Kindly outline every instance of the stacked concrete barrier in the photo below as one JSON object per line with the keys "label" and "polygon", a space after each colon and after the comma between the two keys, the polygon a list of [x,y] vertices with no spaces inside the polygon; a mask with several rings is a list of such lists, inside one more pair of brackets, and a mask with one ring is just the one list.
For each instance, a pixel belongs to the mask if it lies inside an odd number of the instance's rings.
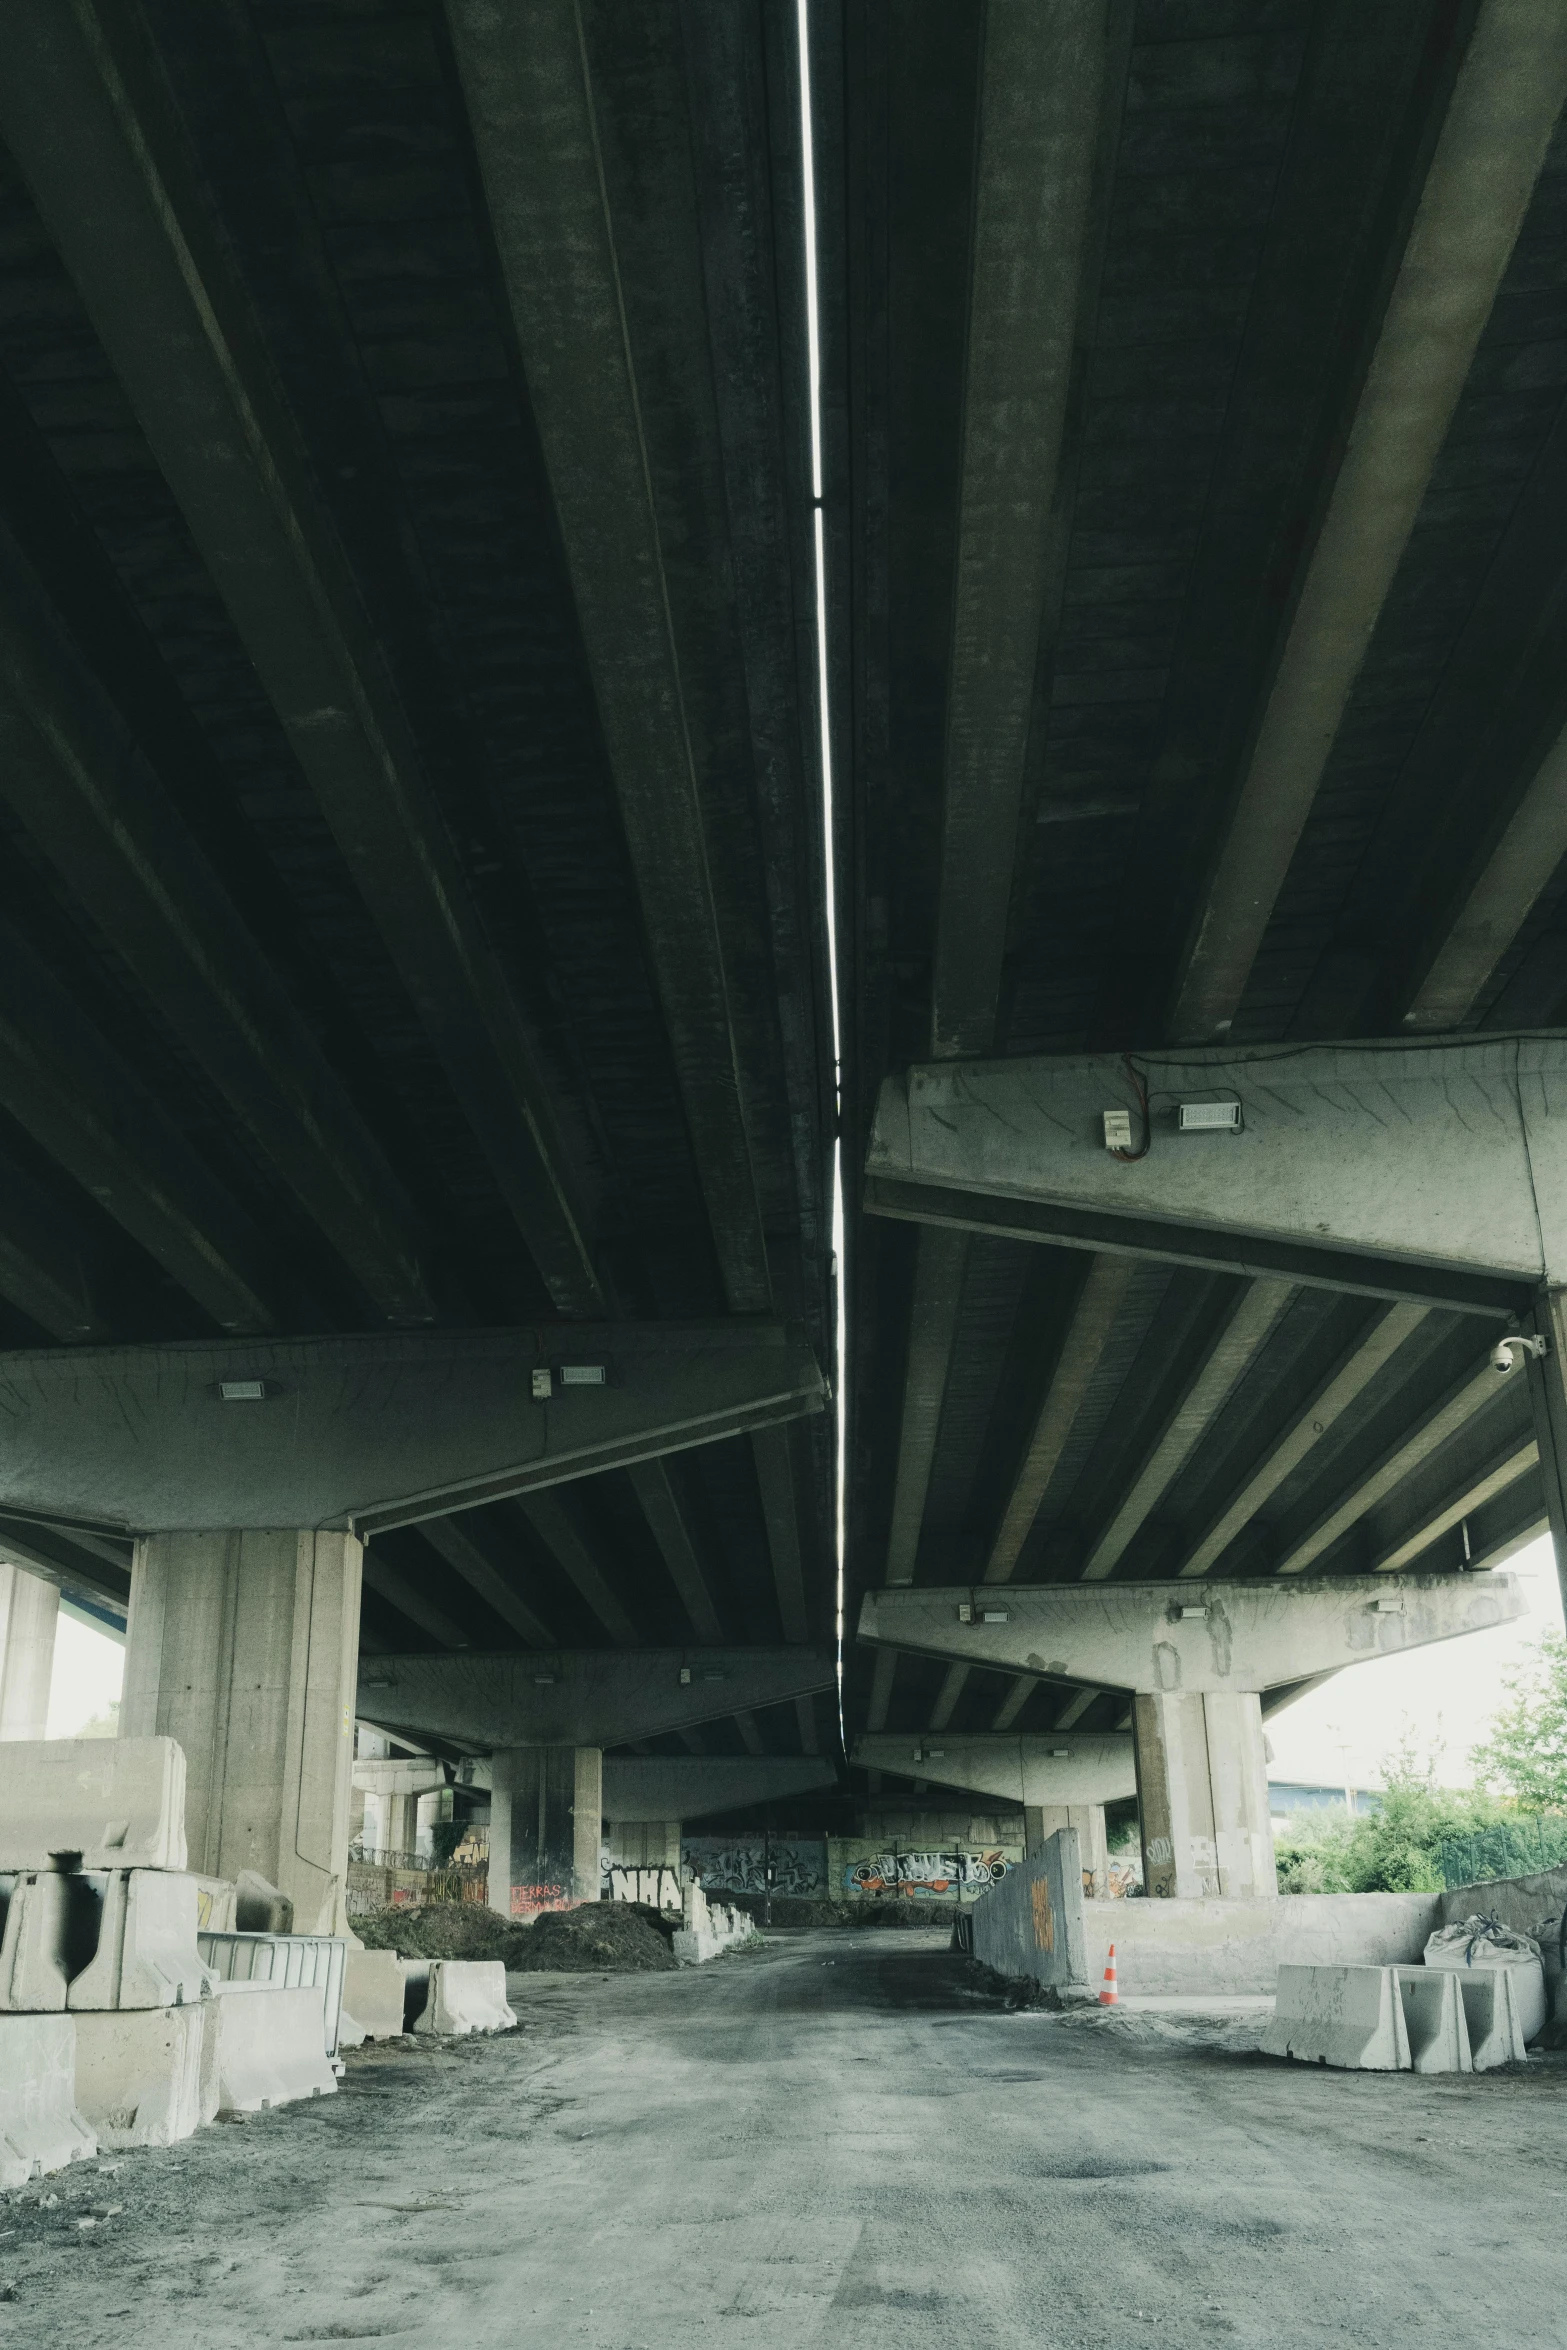
{"label": "stacked concrete barrier", "polygon": [[75,1851],[85,1869],[110,1867],[184,1872],[187,1859],[185,1828],[185,1760],[182,1748],[171,1737],[6,1742],[4,1796],[0,1808],[0,1873],[47,1868],[52,1856]]}
{"label": "stacked concrete barrier", "polygon": [[113,2149],[173,2145],[213,2118],[204,2101],[203,2086],[212,2002],[203,2005],[120,2010],[83,2016],[77,2021],[76,2092],[82,2111],[91,2115],[100,2145]]}
{"label": "stacked concrete barrier", "polygon": [[428,1990],[424,2005],[411,2027],[416,2034],[436,2036],[495,2032],[513,2028],[518,2020],[507,2002],[504,1964],[500,1961],[432,1960],[429,1965]]}
{"label": "stacked concrete barrier", "polygon": [[1399,1966],[1391,1969],[1401,2001],[1412,2069],[1420,2073],[1471,2072],[1473,2067],[1465,2010],[1456,1974],[1449,1969],[1421,1966]]}
{"label": "stacked concrete barrier", "polygon": [[1264,2053],[1345,2069],[1408,2070],[1412,2061],[1404,2011],[1391,1967],[1360,1965],[1286,1965],[1279,1968],[1275,2015],[1260,2044]]}
{"label": "stacked concrete barrier", "polygon": [[1463,2006],[1473,2069],[1477,2072],[1526,2061],[1528,2035],[1518,1996],[1518,1968],[1494,1967],[1454,1972]]}
{"label": "stacked concrete barrier", "polygon": [[1088,1989],[1080,1847],[1077,1831],[1069,1826],[1050,1835],[1037,1853],[1027,1857],[977,1900],[971,1911],[972,1955],[999,1974],[1011,1978],[1029,1977],[1056,1990]]}
{"label": "stacked concrete barrier", "polygon": [[74,2019],[64,2014],[33,2015],[5,2014],[0,2015],[0,2189],[19,2187],[35,2177],[63,2169],[72,2161],[96,2155],[98,2142],[92,2128],[78,2108],[76,2098],[77,2026]]}

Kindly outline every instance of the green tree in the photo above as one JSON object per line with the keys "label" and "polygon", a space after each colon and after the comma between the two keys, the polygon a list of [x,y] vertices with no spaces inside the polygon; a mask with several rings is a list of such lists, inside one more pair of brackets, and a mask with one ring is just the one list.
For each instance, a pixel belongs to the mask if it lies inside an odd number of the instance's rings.
{"label": "green tree", "polygon": [[1437,1755],[1423,1752],[1412,1728],[1407,1723],[1399,1743],[1383,1760],[1380,1808],[1352,1819],[1338,1814],[1297,1816],[1279,1843],[1277,1855],[1281,1892],[1436,1891],[1444,1884],[1438,1856],[1445,1839],[1469,1835],[1504,1816],[1505,1806],[1488,1790],[1454,1790],[1437,1784]]}
{"label": "green tree", "polygon": [[1494,1718],[1488,1739],[1474,1751],[1472,1762],[1480,1785],[1496,1789],[1521,1810],[1531,1813],[1567,1811],[1567,1638],[1546,1635],[1540,1642],[1536,1655],[1524,1669],[1506,1679],[1509,1701]]}

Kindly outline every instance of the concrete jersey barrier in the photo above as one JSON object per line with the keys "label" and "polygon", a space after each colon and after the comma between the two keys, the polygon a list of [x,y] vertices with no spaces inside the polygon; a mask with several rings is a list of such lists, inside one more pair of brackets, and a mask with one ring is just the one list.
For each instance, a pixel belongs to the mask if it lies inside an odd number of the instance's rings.
{"label": "concrete jersey barrier", "polygon": [[65,2015],[5,2015],[0,2015],[0,2189],[19,2188],[35,2177],[62,2169],[97,2152],[95,2133],[77,2107],[75,2091],[77,2041],[75,2020]]}
{"label": "concrete jersey barrier", "polygon": [[198,1947],[207,1966],[222,1980],[268,1983],[280,1988],[298,1986],[316,1989],[321,1997],[324,2052],[330,2060],[338,2056],[348,1943],[344,1937],[209,1930],[198,1935]]}
{"label": "concrete jersey barrier", "polygon": [[1472,2072],[1473,2068],[1465,2009],[1455,1972],[1446,1968],[1428,1968],[1423,1965],[1391,1968],[1402,2005],[1412,2069],[1418,2073]]}
{"label": "concrete jersey barrier", "polygon": [[322,2045],[320,1993],[313,1987],[276,1987],[270,1984],[222,1981],[206,2007],[207,2034],[203,2054],[203,2105],[217,2116],[266,2110],[273,2106],[337,2091],[337,2078]]}
{"label": "concrete jersey barrier", "polygon": [[403,2034],[406,1982],[403,1964],[393,1951],[347,1945],[342,1999],[341,2044],[357,2044],[353,2034],[360,2039],[382,2039]]}
{"label": "concrete jersey barrier", "polygon": [[1419,1962],[1433,1927],[1441,1922],[1442,1895],[1393,1893],[1235,1898],[1089,1900],[1084,1906],[1089,1981],[1099,1978],[1110,1942],[1115,1942],[1122,1995],[1270,1994],[1276,1990],[1282,1964],[1382,1965]]}
{"label": "concrete jersey barrier", "polygon": [[504,1964],[500,1961],[431,1960],[428,1993],[424,2007],[413,2023],[413,2032],[423,2035],[464,2035],[475,2032],[490,2033],[513,2028],[518,2019],[507,2003]]}
{"label": "concrete jersey barrier", "polygon": [[203,2086],[207,2019],[200,2005],[151,2009],[124,2009],[83,2014],[76,2021],[76,2090],[79,2107],[103,2146],[113,2149],[168,2146],[181,2141],[214,2116],[203,2107]]}
{"label": "concrete jersey barrier", "polygon": [[3,1926],[0,1930],[0,2011],[51,2012],[186,2004],[208,1996],[212,1980],[196,1948],[196,1880],[188,1875],[151,1870],[61,1871],[48,1869],[16,1875],[3,1902]]}
{"label": "concrete jersey barrier", "polygon": [[1080,1847],[1077,1831],[1069,1826],[1046,1837],[1039,1851],[1015,1866],[974,1904],[971,1914],[972,1955],[999,1974],[1009,1977],[1030,1976],[1051,1988],[1088,1987]]}
{"label": "concrete jersey barrier", "polygon": [[57,1852],[78,1852],[85,1868],[119,1867],[184,1871],[187,1859],[185,1827],[186,1766],[183,1750],[172,1737],[6,1741],[4,1793],[0,1808],[0,1872],[46,1870]]}
{"label": "concrete jersey barrier", "polygon": [[1345,2069],[1408,2070],[1411,2059],[1404,2007],[1389,1967],[1366,1965],[1285,1965],[1279,1968],[1275,2014],[1260,2043],[1263,2053]]}

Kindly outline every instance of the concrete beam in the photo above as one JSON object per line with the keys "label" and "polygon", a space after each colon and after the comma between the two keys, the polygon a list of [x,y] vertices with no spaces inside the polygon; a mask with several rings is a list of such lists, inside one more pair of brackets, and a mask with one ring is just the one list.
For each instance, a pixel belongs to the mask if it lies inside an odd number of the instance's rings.
{"label": "concrete beam", "polygon": [[[48,614],[42,590],[6,534],[0,538],[0,794],[111,943],[281,1178],[379,1309],[394,1321],[427,1321],[434,1315],[413,1236],[416,1218],[401,1185],[202,851],[126,732],[122,719]],[[106,1066],[107,1055],[37,962],[23,952],[0,1040],[0,1084],[22,1122],[94,1191],[104,1186],[107,1206],[222,1323],[269,1327],[244,1224],[222,1201],[213,1178],[193,1182],[189,1146],[170,1147],[166,1121]],[[0,86],[6,82],[6,41],[18,20],[0,24]]]}
{"label": "concrete beam", "polygon": [[984,19],[959,477],[939,890],[932,995],[932,1053],[938,1057],[988,1051],[993,1045],[1040,643],[1049,585],[1060,562],[1057,490],[1107,53],[1107,0],[1064,0],[1053,8],[990,8]]}
{"label": "concrete beam", "polygon": [[443,1789],[452,1782],[450,1774],[439,1759],[428,1757],[401,1757],[382,1759],[355,1759],[352,1782],[355,1791],[385,1797],[413,1797]]}
{"label": "concrete beam", "polygon": [[1012,1587],[1000,1595],[968,1589],[869,1592],[863,1599],[859,1628],[861,1640],[988,1667],[1149,1693],[1265,1690],[1279,1684],[1515,1620],[1528,1611],[1524,1595],[1511,1575],[1380,1575],[1211,1583],[1200,1595],[1178,1582]]}
{"label": "concrete beam", "polygon": [[132,17],[91,0],[63,12],[44,0],[24,0],[0,21],[0,126],[242,640],[557,1308],[569,1312],[601,1311],[604,1301],[555,1130],[547,1086],[506,970],[491,945],[332,526],[252,329],[246,300],[192,185],[167,87]]}
{"label": "concrete beam", "polygon": [[[1526,1038],[1192,1051],[1141,1056],[1150,1096],[1148,1152],[1129,1165],[1104,1149],[1103,1113],[1130,1108],[1135,1133],[1143,1121],[1136,1091],[1120,1056],[921,1065],[882,1086],[867,1160],[866,1207],[905,1219],[1125,1253],[1496,1315],[1526,1310],[1538,1285],[1567,1271],[1567,1037]],[[1176,1105],[1194,1100],[1239,1102],[1239,1133],[1179,1132]]]}
{"label": "concrete beam", "polygon": [[1110,1577],[1132,1540],[1180,1472],[1223,1405],[1270,1340],[1294,1293],[1287,1283],[1263,1280],[1250,1284],[1234,1300],[1207,1344],[1192,1361],[1184,1388],[1161,1426],[1153,1431],[1148,1448],[1106,1524],[1093,1541],[1082,1569],[1085,1581]]}
{"label": "concrete beam", "polygon": [[[552,1326],[531,1330],[409,1333],[6,1354],[2,1363],[6,1443],[0,1458],[0,1509],[139,1531],[302,1525],[350,1527],[363,1537],[820,1410],[824,1386],[805,1339],[782,1325],[739,1322]],[[605,1385],[564,1384],[569,1366],[603,1367]],[[224,1382],[262,1386],[261,1399],[224,1399]],[[548,1397],[533,1394],[535,1376],[548,1382]]]}
{"label": "concrete beam", "polygon": [[511,1582],[494,1565],[470,1532],[455,1518],[434,1518],[420,1521],[420,1533],[442,1559],[529,1647],[547,1648],[553,1645],[554,1635],[518,1595]]}
{"label": "concrete beam", "polygon": [[606,1757],[603,1766],[603,1815],[612,1822],[681,1821],[787,1799],[837,1785],[835,1765],[818,1757],[749,1756]]}
{"label": "concrete beam", "polygon": [[1197,922],[1170,1029],[1176,1037],[1202,1039],[1226,1029],[1234,1017],[1376,624],[1416,520],[1567,93],[1567,17],[1554,0],[1482,0],[1438,137],[1316,536],[1300,576],[1292,613],[1212,883]]}
{"label": "concrete beam", "polygon": [[723,1638],[723,1626],[663,1461],[655,1459],[633,1466],[627,1474],[697,1638],[714,1643]]}
{"label": "concrete beam", "polygon": [[894,1734],[864,1735],[857,1739],[850,1759],[856,1766],[894,1772],[1029,1807],[1103,1804],[1136,1794],[1134,1743],[1129,1733],[1017,1734],[947,1731],[938,1738],[908,1737]]}
{"label": "concrete beam", "polygon": [[1176,1572],[1192,1578],[1207,1574],[1240,1533],[1358,1399],[1403,1344],[1423,1324],[1428,1309],[1417,1305],[1394,1305],[1383,1309],[1335,1362],[1285,1428],[1280,1431],[1242,1483],[1188,1549]]}
{"label": "concrete beam", "polygon": [[982,1579],[989,1584],[1009,1581],[1087,1395],[1124,1302],[1133,1271],[1130,1258],[1109,1256],[1094,1259],[1080,1293],[987,1558]]}
{"label": "concrete beam", "polygon": [[644,916],[644,926],[729,1301],[734,1311],[766,1311],[772,1300],[762,1219],[744,1116],[730,1005],[668,590],[581,24],[569,0],[447,0],[451,38],[555,505]]}
{"label": "concrete beam", "polygon": [[398,1736],[435,1737],[480,1755],[501,1747],[622,1745],[834,1687],[833,1658],[804,1649],[699,1648],[686,1650],[558,1651],[519,1656],[384,1656],[362,1660],[356,1709],[359,1717]]}

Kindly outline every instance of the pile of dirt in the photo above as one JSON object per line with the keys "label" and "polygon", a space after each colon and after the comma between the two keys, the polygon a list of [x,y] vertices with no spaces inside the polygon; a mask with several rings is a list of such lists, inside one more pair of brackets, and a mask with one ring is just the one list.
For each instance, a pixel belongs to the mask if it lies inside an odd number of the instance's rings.
{"label": "pile of dirt", "polygon": [[654,1922],[655,1913],[626,1903],[584,1903],[570,1910],[548,1913],[538,1918],[520,1937],[516,1955],[508,1956],[508,1966],[520,1971],[636,1972],[669,1971],[676,1967],[671,1935]]}
{"label": "pile of dirt", "polygon": [[502,1959],[511,1966],[511,1947],[529,1931],[478,1903],[442,1902],[382,1909],[352,1921],[354,1931],[368,1948],[392,1949],[405,1958]]}
{"label": "pile of dirt", "polygon": [[392,1949],[405,1958],[499,1959],[511,1971],[645,1972],[670,1970],[677,1965],[671,1944],[675,1920],[665,1925],[656,1912],[635,1905],[590,1902],[525,1923],[511,1921],[478,1904],[442,1903],[379,1910],[352,1922],[366,1947]]}

